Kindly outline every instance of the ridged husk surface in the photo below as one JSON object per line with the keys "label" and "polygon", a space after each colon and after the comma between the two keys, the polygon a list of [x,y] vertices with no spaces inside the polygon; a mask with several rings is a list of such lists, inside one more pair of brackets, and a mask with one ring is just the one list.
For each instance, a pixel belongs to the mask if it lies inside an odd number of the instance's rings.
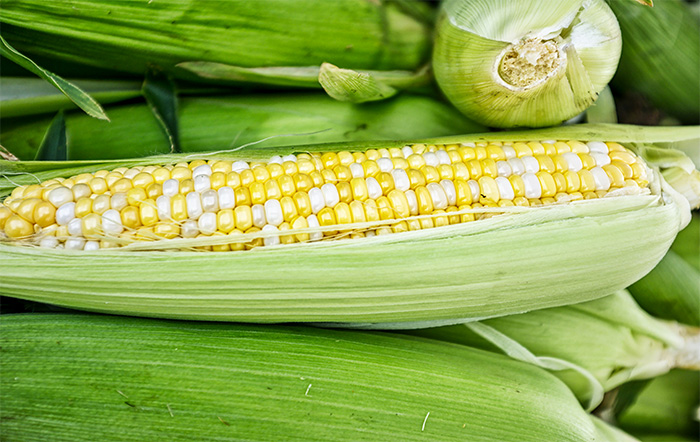
{"label": "ridged husk surface", "polygon": [[0,396],[3,406],[0,427],[4,440],[73,442],[103,440],[138,441],[156,440],[299,441],[461,441],[584,442],[622,440],[590,420],[565,385],[543,370],[494,354],[440,342],[376,333],[337,331],[296,327],[272,327],[174,322],[102,316],[50,314],[42,315],[25,314],[0,317]]}

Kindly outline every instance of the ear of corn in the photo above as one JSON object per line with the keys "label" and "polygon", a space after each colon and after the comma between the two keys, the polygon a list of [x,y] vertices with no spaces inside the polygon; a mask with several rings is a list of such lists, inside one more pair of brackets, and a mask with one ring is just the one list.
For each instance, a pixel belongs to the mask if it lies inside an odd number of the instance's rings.
{"label": "ear of corn", "polygon": [[48,4],[43,1],[24,0],[20,1],[3,0],[0,5],[4,37],[19,50],[31,55],[36,55],[142,75],[148,65],[157,66],[177,76],[193,78],[185,70],[176,68],[177,63],[199,61],[229,64],[245,68],[315,66],[328,62],[348,69],[415,70],[426,62],[430,41],[429,27],[405,13],[395,3],[364,0],[342,0],[322,3],[306,0],[264,1],[241,1],[221,3],[197,0],[179,1],[169,0],[154,2],[80,0]]}
{"label": "ear of corn", "polygon": [[620,55],[621,43],[620,30],[614,15],[603,0],[584,1],[578,0],[563,0],[555,2],[538,0],[508,0],[488,1],[449,0],[441,3],[441,12],[437,23],[433,59],[433,67],[437,83],[448,99],[468,117],[491,127],[541,127],[559,124],[579,114],[592,104],[614,74]]}
{"label": "ear of corn", "polygon": [[674,116],[686,124],[697,124],[700,119],[700,41],[700,21],[692,15],[690,6],[682,0],[664,0],[656,2],[652,9],[632,2],[609,0],[608,4],[617,16],[622,33],[623,49],[618,70],[613,80],[613,86],[620,91],[635,91],[643,93],[658,107]]}
{"label": "ear of corn", "polygon": [[38,441],[151,440],[189,440],[386,441],[440,440],[529,441],[555,440],[563,442],[623,440],[586,415],[565,385],[541,369],[490,353],[434,341],[376,333],[348,332],[296,327],[273,327],[153,321],[117,317],[52,314],[3,316],[0,320],[2,401],[3,405],[2,435],[9,440]]}
{"label": "ear of corn", "polygon": [[[314,200],[329,205],[313,215],[318,222],[287,220],[280,203],[238,201],[244,223],[235,235],[209,234],[218,228],[219,214],[200,223],[205,203],[193,204],[187,225],[195,222],[202,235],[153,241],[156,227],[131,225],[138,218],[160,223],[154,206],[137,189],[121,198],[131,206],[119,215],[123,234],[113,240],[127,247],[95,253],[64,250],[87,246],[86,238],[73,237],[78,230],[101,237],[98,213],[74,222],[66,237],[56,228],[54,240],[64,241],[62,250],[14,245],[35,243],[49,232],[29,232],[19,214],[7,218],[4,226],[8,239],[1,244],[0,255],[7,264],[0,288],[8,295],[89,310],[147,316],[264,322],[294,321],[335,322],[346,325],[384,327],[415,327],[459,322],[590,300],[622,288],[641,277],[659,261],[688,217],[688,203],[638,162],[640,182],[617,190],[576,192],[558,200],[545,194],[547,176],[531,174],[528,187],[538,184],[543,200],[526,193],[527,208],[499,196],[508,189],[492,186],[492,166],[479,166],[484,179],[458,185],[462,196],[471,195],[472,204],[432,213],[428,208],[452,207],[446,189],[460,180],[426,183],[439,177],[424,165],[415,189],[402,190],[407,182],[379,175],[382,152],[404,155],[407,147],[422,162],[448,156],[446,146],[476,155],[497,140],[571,139],[574,134],[585,140],[608,139],[595,125],[535,132],[487,134],[406,144],[380,143],[310,146],[269,149],[253,148],[235,153],[236,161],[282,156],[303,152],[296,159],[326,158],[331,162],[353,157],[348,150],[365,152],[359,156],[368,192],[350,189],[335,176]],[[6,183],[68,176],[108,168],[180,161],[182,156],[109,162],[37,163],[2,163]],[[617,134],[623,143],[635,133],[643,142],[655,137],[667,142],[684,136],[682,131],[646,130],[624,127]],[[84,177],[62,182],[52,199],[62,206],[62,195],[75,199],[66,185],[90,188],[77,182]],[[345,197],[357,194],[365,217],[353,218],[349,202],[339,200],[342,186]],[[206,253],[182,250],[255,248],[256,244],[279,245],[241,253]],[[6,210],[18,209],[27,188],[19,189],[4,202]],[[535,149],[572,147],[590,149],[585,143],[533,143]],[[637,161],[635,156],[616,143],[611,143],[612,154]],[[424,207],[407,202],[409,190],[422,193]],[[184,217],[168,232],[157,231],[166,236],[186,231]],[[504,273],[504,249],[519,256]],[[252,217],[252,204],[272,228]],[[492,152],[516,151],[514,147],[492,145]],[[90,240],[89,250],[100,244],[97,238]],[[204,186],[213,174],[198,179]],[[378,179],[395,185],[384,189]],[[592,143],[594,150],[609,145]],[[255,190],[257,196],[276,199]],[[637,227],[633,236],[628,227],[633,224]],[[339,241],[313,241],[324,237]]]}
{"label": "ear of corn", "polygon": [[698,438],[698,410],[700,406],[700,375],[697,371],[679,370],[673,370],[667,374],[653,379],[639,394],[634,402],[627,408],[616,416],[617,423],[620,427],[636,434],[663,435],[674,434],[679,437]]}
{"label": "ear of corn", "polygon": [[494,351],[503,352],[513,357],[547,368],[564,380],[589,408],[599,405],[602,396],[599,387],[608,391],[627,381],[655,377],[677,366],[700,369],[700,354],[698,350],[700,331],[655,319],[644,312],[625,291],[613,295],[590,302],[492,319],[477,323],[471,323],[444,328],[422,330],[414,333],[429,337],[447,340]]}
{"label": "ear of corn", "polygon": [[[460,134],[484,131],[483,127],[472,122],[447,105],[431,98],[404,94],[391,100],[359,106],[335,101],[321,94],[288,94],[205,97],[183,97],[179,100],[178,119],[180,144],[183,152],[191,152],[233,149],[251,143],[261,148],[345,141],[387,140]],[[144,104],[128,104],[107,107],[112,122],[105,123],[74,113],[66,114],[67,152],[69,159],[131,158],[170,152],[170,145],[148,106]],[[34,159],[51,117],[4,122],[0,143],[20,159]]]}

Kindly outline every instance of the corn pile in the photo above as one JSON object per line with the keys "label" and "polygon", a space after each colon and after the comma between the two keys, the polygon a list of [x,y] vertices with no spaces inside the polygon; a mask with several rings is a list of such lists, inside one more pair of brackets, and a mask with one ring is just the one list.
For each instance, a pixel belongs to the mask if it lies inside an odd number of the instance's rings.
{"label": "corn pile", "polygon": [[[119,0],[0,0],[2,74],[0,107],[0,439],[11,441],[388,441],[579,442],[690,441],[698,439],[700,347],[699,147],[697,33],[672,34],[679,26],[693,30],[696,11],[681,0],[572,0],[314,1],[306,0]],[[620,100],[646,100],[651,104],[619,106]],[[630,120],[653,104],[658,110]]]}

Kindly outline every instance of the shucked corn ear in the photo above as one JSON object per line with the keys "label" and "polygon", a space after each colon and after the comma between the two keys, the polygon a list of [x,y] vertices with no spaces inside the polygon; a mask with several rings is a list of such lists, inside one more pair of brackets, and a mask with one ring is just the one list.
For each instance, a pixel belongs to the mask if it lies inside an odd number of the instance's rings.
{"label": "shucked corn ear", "polygon": [[[415,70],[427,61],[430,42],[429,28],[403,11],[398,2],[377,2],[370,0],[337,0],[319,3],[313,0],[219,1],[199,0],[162,0],[155,2],[111,0],[75,0],[49,3],[31,0],[1,0],[0,5],[0,21],[5,39],[18,50],[31,57],[36,55],[59,61],[75,62],[106,69],[142,75],[148,66],[156,66],[174,75],[193,79],[192,75],[175,65],[185,62],[207,62],[234,65],[267,82],[287,85],[297,69],[329,62],[344,68],[380,70]],[[320,88],[317,80],[303,85]]]}
{"label": "shucked corn ear", "polygon": [[151,440],[188,441],[194,440],[377,441],[509,441],[609,442],[627,440],[584,412],[564,384],[543,370],[491,353],[440,342],[387,334],[288,327],[270,327],[154,321],[96,315],[7,315],[0,317],[0,375],[3,412],[0,429],[6,440],[38,441]]}
{"label": "shucked corn ear", "polygon": [[[284,321],[340,322],[344,324],[373,323],[381,327],[422,326],[502,315],[594,299],[624,287],[641,277],[658,262],[689,215],[686,201],[667,186],[643,161],[617,142],[602,143],[600,127],[582,126],[536,132],[487,134],[415,143],[385,143],[307,146],[294,148],[255,149],[234,152],[237,159],[183,162],[182,156],[111,162],[58,163],[69,168],[50,171],[51,163],[3,163],[7,182],[42,180],[44,184],[18,187],[3,204],[1,257],[6,263],[0,289],[10,296],[91,310],[149,316],[267,322]],[[614,130],[622,143],[631,135],[646,140],[670,141],[696,131],[664,131],[624,127]],[[277,152],[272,162],[256,162]],[[115,173],[104,168],[123,164]]]}
{"label": "shucked corn ear", "polygon": [[[263,147],[332,142],[424,138],[478,132],[485,129],[468,120],[446,103],[424,96],[403,94],[393,99],[359,106],[334,100],[320,93],[279,93],[235,96],[180,97],[178,105],[178,122],[180,147],[183,152],[209,151],[235,148],[250,143]],[[170,143],[149,107],[144,103],[130,104],[107,107],[111,122],[100,121],[78,112],[65,113],[67,159],[75,160],[129,158],[170,152]],[[53,115],[44,118],[3,121],[0,144],[20,159],[33,160],[53,119]],[[0,103],[0,115],[4,107]]]}
{"label": "shucked corn ear", "polygon": [[[417,331],[411,333],[508,354],[519,359],[541,364],[565,381],[588,408],[593,409],[601,403],[603,393],[631,380],[646,379],[661,375],[676,367],[700,370],[700,330],[653,318],[640,308],[627,291],[621,292],[589,302],[491,319],[485,321]],[[557,365],[550,362],[555,359],[565,362]],[[530,359],[518,357],[524,351]]]}

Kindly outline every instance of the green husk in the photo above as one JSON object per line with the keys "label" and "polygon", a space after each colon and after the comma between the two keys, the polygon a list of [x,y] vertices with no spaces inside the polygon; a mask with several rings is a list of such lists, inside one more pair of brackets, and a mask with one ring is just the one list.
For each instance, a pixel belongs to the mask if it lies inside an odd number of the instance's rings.
{"label": "green husk", "polygon": [[700,405],[700,375],[697,371],[679,370],[673,370],[667,374],[654,379],[641,392],[634,403],[617,416],[617,424],[622,428],[628,431],[641,434],[664,434],[668,433],[697,439],[699,434],[698,416],[697,412]]}
{"label": "green husk", "polygon": [[655,106],[671,114],[686,124],[697,124],[700,120],[700,20],[691,13],[690,5],[681,0],[662,0],[655,2],[653,8],[644,7],[633,2],[609,0],[608,3],[617,16],[622,33],[623,49],[619,67],[612,83],[616,90],[640,92],[649,98]]}
{"label": "green husk", "polygon": [[700,330],[658,320],[648,315],[638,306],[627,292],[619,292],[613,295],[585,303],[543,310],[443,328],[421,330],[413,333],[423,336],[508,354],[512,357],[547,368],[563,380],[589,409],[595,408],[602,399],[602,391],[608,391],[630,380],[651,378],[667,372],[677,366],[700,369],[700,355],[696,348],[700,342]]}
{"label": "green husk", "polygon": [[609,86],[606,86],[600,93],[594,104],[586,110],[586,121],[589,123],[601,123],[616,124],[617,122],[616,106],[612,92]]}
{"label": "green husk", "polygon": [[630,287],[630,291],[644,309],[660,317],[679,321],[683,323],[700,326],[700,271],[690,265],[671,250],[650,273]]}
{"label": "green husk", "polygon": [[672,250],[679,256],[694,267],[696,270],[700,271],[700,212],[696,211],[692,213],[692,218],[687,228],[684,229],[679,233],[677,238],[672,245]]}
{"label": "green husk", "polygon": [[[387,140],[451,135],[484,131],[483,127],[470,121],[446,104],[428,97],[404,95],[382,102],[357,105],[335,101],[321,94],[263,94],[240,96],[200,97],[182,97],[179,101],[178,117],[180,146],[183,152],[190,152],[234,149],[253,142],[258,147],[287,146],[329,142]],[[112,120],[109,124],[96,121],[78,113],[66,113],[67,147],[67,159],[84,159],[130,158],[170,152],[170,143],[148,106],[142,103],[106,107]],[[51,117],[42,117],[8,122],[0,133],[0,143],[20,159],[34,159]]]}
{"label": "green husk", "polygon": [[[5,38],[18,49],[28,54],[140,75],[151,65],[181,78],[202,79],[177,65],[184,62],[207,62],[231,65],[242,68],[298,67],[319,66],[325,61],[347,69],[415,71],[427,61],[430,42],[430,28],[404,11],[399,3],[368,0],[339,0],[320,4],[312,0],[276,0],[261,2],[228,2],[224,8],[220,3],[198,0],[161,0],[152,2],[108,0],[71,0],[48,4],[41,0],[3,0],[0,4],[0,20]],[[287,82],[282,74],[281,83]]]}
{"label": "green husk", "polygon": [[[0,258],[5,262],[0,290],[9,296],[92,311],[171,318],[260,322],[321,322],[353,327],[410,328],[433,326],[487,318],[591,300],[623,288],[642,277],[664,256],[676,233],[690,218],[687,201],[662,182],[654,182],[653,189],[665,188],[662,197],[653,194],[612,197],[533,209],[503,208],[509,215],[444,227],[349,241],[327,241],[261,248],[241,253],[203,253],[172,250],[232,241],[226,237],[143,242],[118,249],[79,253],[0,244]],[[133,160],[66,162],[0,162],[0,192],[7,194],[15,185],[105,168],[206,158],[266,159],[272,155],[308,151],[363,150],[369,148],[403,146],[406,142],[368,142],[271,148],[252,146],[232,153],[207,156],[201,154],[160,156]],[[484,140],[584,139],[671,143],[694,136],[697,130],[580,125],[541,131],[479,134],[423,141],[443,143]],[[266,236],[263,232],[240,240]],[[629,225],[637,226],[631,235]]]}
{"label": "green husk", "polygon": [[696,326],[700,326],[700,241],[698,237],[700,230],[700,218],[696,212],[689,225],[679,233],[671,248],[657,266],[646,276],[632,285],[629,290],[639,304],[647,311],[658,317],[669,319]]}
{"label": "green husk", "polygon": [[586,414],[562,382],[540,369],[490,353],[435,341],[376,333],[347,332],[296,327],[273,327],[152,321],[118,317],[50,314],[0,316],[1,371],[3,414],[0,429],[7,440],[37,441],[152,440],[186,441],[197,440],[378,441],[456,440],[503,441],[623,441],[627,438]]}

